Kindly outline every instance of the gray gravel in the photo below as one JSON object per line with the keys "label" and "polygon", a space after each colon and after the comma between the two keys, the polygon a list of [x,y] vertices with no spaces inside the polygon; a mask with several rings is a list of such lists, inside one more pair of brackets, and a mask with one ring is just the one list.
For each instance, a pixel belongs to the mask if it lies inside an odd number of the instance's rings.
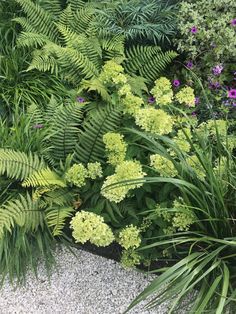
{"label": "gray gravel", "polygon": [[[93,314],[121,314],[127,307],[131,301],[150,282],[151,277],[133,270],[124,270],[117,262],[94,255],[84,251],[76,250],[76,257],[65,249],[56,251],[56,258],[58,265],[58,271],[53,272],[50,282],[48,280],[45,269],[41,268],[39,272],[38,280],[31,274],[28,275],[26,285],[15,290],[7,281],[0,292],[0,313],[6,314],[11,313],[32,313],[37,314],[66,313]],[[145,311],[141,305],[137,307],[129,313],[131,314],[139,314],[156,313],[161,314],[166,313],[166,307],[165,305],[152,312]]]}

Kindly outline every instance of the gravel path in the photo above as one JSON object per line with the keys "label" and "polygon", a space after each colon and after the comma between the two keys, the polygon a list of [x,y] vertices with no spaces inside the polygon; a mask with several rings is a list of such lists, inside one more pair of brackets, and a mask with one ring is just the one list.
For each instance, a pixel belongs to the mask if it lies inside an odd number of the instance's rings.
{"label": "gravel path", "polygon": [[[48,280],[45,269],[40,269],[38,281],[33,275],[28,274],[26,286],[14,289],[7,281],[0,292],[0,314],[21,313],[47,314],[56,313],[100,314],[122,314],[132,300],[149,282],[152,279],[146,275],[133,270],[124,270],[117,262],[100,257],[81,250],[76,250],[76,257],[66,249],[62,249],[56,253],[56,258],[58,265],[58,271],[53,273],[50,283]],[[151,312],[143,310],[141,305],[130,312],[130,314],[146,314]],[[165,305],[152,312],[152,313],[164,314],[166,309]]]}

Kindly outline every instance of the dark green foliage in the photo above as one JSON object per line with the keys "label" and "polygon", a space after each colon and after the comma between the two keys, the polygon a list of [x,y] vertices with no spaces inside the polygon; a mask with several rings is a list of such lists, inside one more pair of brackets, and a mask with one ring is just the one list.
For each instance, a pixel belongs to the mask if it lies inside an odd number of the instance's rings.
{"label": "dark green foliage", "polygon": [[143,77],[146,78],[149,83],[153,82],[160,74],[172,61],[177,55],[177,53],[173,51],[163,52],[161,51],[160,47],[146,46],[134,46],[126,50],[126,56],[127,58],[124,64],[126,71],[130,74],[134,73]]}
{"label": "dark green foliage", "polygon": [[83,130],[80,131],[78,144],[76,145],[75,156],[76,161],[85,163],[97,161],[102,162],[104,161],[105,147],[102,139],[104,134],[110,131],[117,130],[120,126],[122,115],[120,109],[112,105],[106,105],[108,106],[101,107],[96,110],[90,111],[88,117],[83,124]]}
{"label": "dark green foliage", "polygon": [[176,16],[177,6],[169,3],[171,1],[155,0],[150,0],[146,1],[140,0],[131,0],[127,1],[117,1],[112,5],[107,1],[102,1],[103,5],[98,10],[98,15],[96,25],[100,32],[107,31],[114,34],[121,34],[125,36],[128,46],[130,42],[135,43],[159,44],[170,43],[170,39],[176,34]]}

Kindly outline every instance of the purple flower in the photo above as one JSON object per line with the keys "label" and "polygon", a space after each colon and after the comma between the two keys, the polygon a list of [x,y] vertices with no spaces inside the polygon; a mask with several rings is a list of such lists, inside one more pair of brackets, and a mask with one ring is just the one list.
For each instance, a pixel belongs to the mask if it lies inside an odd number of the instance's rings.
{"label": "purple flower", "polygon": [[190,59],[186,64],[186,67],[190,69],[194,68],[193,67],[193,63]]}
{"label": "purple flower", "polygon": [[148,97],[148,103],[151,104],[155,103],[156,100],[155,97],[151,96],[152,97]]}
{"label": "purple flower", "polygon": [[191,113],[192,117],[196,117],[197,115],[197,113],[195,112],[193,112]]}
{"label": "purple flower", "polygon": [[174,87],[176,87],[180,86],[180,82],[177,78],[175,81],[174,79],[172,83]]}
{"label": "purple flower", "polygon": [[200,98],[199,97],[195,97],[195,105],[198,105],[200,102]]}
{"label": "purple flower", "polygon": [[235,107],[236,107],[236,103],[232,103],[232,106]]}
{"label": "purple flower", "polygon": [[230,89],[228,92],[228,98],[236,99],[236,89]]}
{"label": "purple flower", "polygon": [[190,30],[192,34],[196,34],[198,31],[197,27],[195,26],[193,26]]}
{"label": "purple flower", "polygon": [[43,128],[43,124],[35,124],[33,127],[33,128],[38,129],[39,129]]}
{"label": "purple flower", "polygon": [[79,96],[75,99],[80,103],[84,103],[85,101],[86,100],[82,97]]}
{"label": "purple flower", "polygon": [[220,75],[224,68],[220,63],[219,65],[217,65],[214,67],[213,67],[212,71],[215,76],[216,76]]}
{"label": "purple flower", "polygon": [[235,18],[231,20],[231,25],[235,27],[236,25],[236,18]]}

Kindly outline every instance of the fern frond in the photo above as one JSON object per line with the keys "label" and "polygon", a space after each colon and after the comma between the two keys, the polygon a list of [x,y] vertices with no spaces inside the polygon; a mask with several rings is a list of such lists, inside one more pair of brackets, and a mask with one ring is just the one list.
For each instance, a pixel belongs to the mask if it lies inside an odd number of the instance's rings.
{"label": "fern frond", "polygon": [[85,4],[83,0],[68,0],[67,2],[70,6],[73,12],[74,11],[79,10],[84,7],[84,3]]}
{"label": "fern frond", "polygon": [[111,98],[108,92],[107,91],[107,87],[97,78],[89,80],[84,80],[81,82],[79,91],[85,90],[88,92],[95,91],[101,96],[103,100],[107,102],[111,102]]}
{"label": "fern frond", "polygon": [[160,47],[154,46],[142,46],[138,45],[138,46],[127,49],[126,54],[127,58],[124,64],[126,71],[130,74],[136,74],[146,78],[149,82],[154,82],[157,78],[159,73],[165,69],[172,61],[177,55],[177,53],[173,51],[162,52]]}
{"label": "fern frond", "polygon": [[73,216],[74,208],[72,207],[58,207],[54,208],[51,208],[46,211],[46,214],[45,219],[49,228],[52,228],[52,232],[53,236],[59,236],[63,234],[63,230],[65,223],[66,219],[67,219]]}
{"label": "fern frond", "polygon": [[22,29],[24,29],[25,32],[36,33],[37,33],[37,29],[33,26],[28,18],[22,17],[17,17],[12,20],[21,25]]}
{"label": "fern frond", "polygon": [[74,13],[74,18],[72,26],[73,26],[74,31],[75,31],[80,34],[88,34],[89,30],[91,27],[91,22],[94,18],[95,11],[93,7],[91,6],[84,6],[85,3],[83,3],[83,8],[81,5],[81,8],[76,11],[74,10],[72,6],[72,9]]}
{"label": "fern frond", "polygon": [[21,32],[17,40],[18,46],[21,47],[32,47],[34,48],[41,47],[47,43],[48,41],[49,43],[49,38],[46,36],[45,35],[31,32]]}
{"label": "fern frond", "polygon": [[38,202],[33,201],[29,194],[25,195],[27,196],[19,195],[19,199],[11,200],[1,206],[0,211],[0,238],[2,238],[5,230],[11,232],[15,225],[22,227],[27,231],[31,230],[36,231],[39,225],[43,225],[43,220],[44,216],[43,212],[39,209]]}
{"label": "fern frond", "polygon": [[28,20],[32,25],[33,28],[38,32],[43,34],[47,36],[52,40],[56,40],[58,36],[58,32],[56,27],[53,21],[53,17],[52,16],[49,12],[45,10],[36,3],[34,3],[30,0],[16,0],[16,1],[21,7],[23,11],[26,15]]}
{"label": "fern frond", "polygon": [[104,107],[100,107],[96,110],[89,112],[88,118],[83,125],[83,131],[80,131],[78,144],[76,146],[75,159],[76,161],[86,163],[95,161],[104,162],[105,149],[104,144],[102,139],[104,134],[110,131],[116,130],[119,126],[121,121],[122,115],[120,109],[112,105],[108,105]]}
{"label": "fern frond", "polygon": [[66,184],[64,180],[54,171],[53,171],[47,167],[47,168],[41,170],[34,173],[30,176],[25,179],[22,184],[23,187],[30,187],[49,186],[55,186],[66,187]]}
{"label": "fern frond", "polygon": [[45,9],[45,10],[50,12],[55,20],[60,16],[62,9],[61,4],[62,4],[61,0],[40,0],[40,6]]}
{"label": "fern frond", "polygon": [[0,149],[0,175],[5,175],[9,178],[19,180],[23,180],[31,175],[32,175],[33,172],[38,171],[46,167],[44,161],[35,154],[29,153],[29,155],[26,155],[25,153],[8,149]]}
{"label": "fern frond", "polygon": [[50,138],[50,145],[51,147],[50,154],[55,161],[65,160],[68,155],[73,153],[75,149],[76,144],[78,140],[79,128],[77,127],[81,124],[82,118],[82,113],[81,109],[78,104],[72,104],[65,107],[60,107],[54,114],[52,126],[52,135]]}

